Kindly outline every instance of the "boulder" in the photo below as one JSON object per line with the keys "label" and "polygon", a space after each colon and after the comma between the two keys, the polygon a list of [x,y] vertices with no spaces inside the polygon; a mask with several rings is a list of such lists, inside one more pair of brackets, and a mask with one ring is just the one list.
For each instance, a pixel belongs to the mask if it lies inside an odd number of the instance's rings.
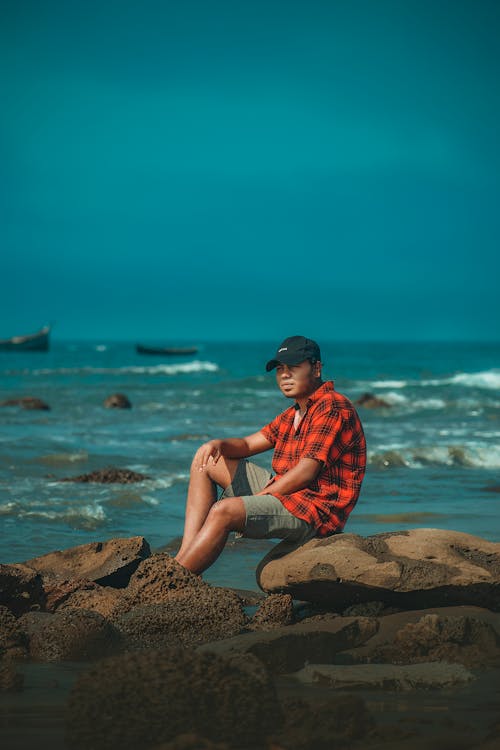
{"label": "boulder", "polygon": [[118,589],[108,586],[103,586],[95,585],[90,588],[76,589],[70,593],[66,599],[59,606],[57,611],[63,611],[66,609],[84,609],[90,611],[96,612],[111,621],[121,614],[129,610],[130,606],[129,602],[122,589]]}
{"label": "boulder", "polygon": [[99,659],[117,652],[121,647],[121,638],[117,630],[103,617],[96,612],[66,609],[54,613],[28,613],[19,618],[17,626],[20,631],[26,634],[29,642],[29,654],[32,659],[45,662],[64,661],[82,661]]}
{"label": "boulder", "polygon": [[0,606],[0,660],[7,660],[24,659],[28,656],[27,640],[24,636],[18,629],[18,620],[6,606]]}
{"label": "boulder", "polygon": [[15,399],[11,399],[1,402],[0,406],[19,406],[24,409],[29,410],[50,410],[50,406],[42,400],[38,398],[29,396]]}
{"label": "boulder", "polygon": [[194,589],[185,588],[179,591],[172,591],[169,597],[161,603],[140,605],[114,618],[113,622],[122,635],[126,648],[130,650],[160,648],[167,646],[188,647],[233,636],[241,631],[247,621],[240,599],[235,593],[225,589],[207,586]]}
{"label": "boulder", "polygon": [[254,615],[249,626],[253,630],[268,630],[292,624],[294,618],[293,611],[293,602],[292,597],[288,594],[274,594],[265,598],[260,605]]}
{"label": "boulder", "polygon": [[112,409],[112,408],[129,409],[133,406],[126,395],[121,393],[116,393],[107,397],[104,402],[104,407]]}
{"label": "boulder", "polygon": [[200,576],[196,575],[181,565],[170,555],[166,553],[156,553],[141,562],[132,576],[127,589],[127,594],[133,606],[158,603],[168,600],[174,592],[187,588],[202,590],[208,588],[208,584],[204,582]]}
{"label": "boulder", "polygon": [[24,686],[24,675],[18,672],[13,665],[5,663],[0,665],[0,693],[5,692],[14,692],[21,691]]}
{"label": "boulder", "polygon": [[355,401],[355,405],[360,406],[371,409],[382,408],[390,408],[391,404],[377,396],[371,393],[365,393]]}
{"label": "boulder", "polygon": [[45,605],[45,595],[41,576],[30,566],[23,564],[0,564],[0,605],[6,606],[14,615],[18,616],[33,609],[43,609]]}
{"label": "boulder", "polygon": [[127,484],[141,482],[150,478],[146,475],[141,474],[128,469],[124,469],[113,467],[108,467],[103,469],[94,471],[89,473],[72,477],[63,478],[57,481],[64,482],[91,483],[99,483],[108,484],[112,483]]}
{"label": "boulder", "polygon": [[351,605],[374,601],[402,609],[414,609],[445,605],[470,604],[498,611],[500,607],[500,544],[464,533],[444,530],[419,528],[406,531],[383,533],[365,538],[354,534],[340,534],[324,539],[314,539],[300,547],[287,542],[280,543],[268,553],[258,566],[257,580],[261,588],[268,593],[287,593],[296,599],[319,603],[334,611],[341,612]]}
{"label": "boulder", "polygon": [[[51,552],[39,557],[28,560],[23,564],[38,573],[58,576],[61,580],[68,579],[87,579],[103,586],[111,586],[115,588],[122,588],[127,586],[132,575],[136,570],[141,562],[151,554],[148,542],[141,536],[129,538],[118,538],[103,542],[94,542],[60,551]],[[49,585],[54,587],[54,581],[50,578]]]}
{"label": "boulder", "polygon": [[263,667],[249,656],[245,661],[226,659],[207,653],[201,654],[187,649],[168,649],[143,651],[105,659],[78,677],[72,689],[66,709],[67,731],[67,747],[71,750],[96,750],[149,748],[174,739],[182,734],[195,734],[213,742],[226,742],[237,747],[266,747],[266,736],[281,725],[282,717],[274,686]]}

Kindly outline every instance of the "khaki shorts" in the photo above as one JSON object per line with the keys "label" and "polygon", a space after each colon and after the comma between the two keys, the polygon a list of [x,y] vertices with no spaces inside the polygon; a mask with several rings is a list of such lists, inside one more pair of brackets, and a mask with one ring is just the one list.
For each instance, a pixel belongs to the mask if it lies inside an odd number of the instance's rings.
{"label": "khaki shorts", "polygon": [[316,535],[315,527],[290,513],[284,506],[279,499],[271,495],[258,495],[252,494],[262,490],[272,476],[270,472],[243,458],[238,464],[236,472],[232,482],[222,493],[220,500],[229,497],[241,496],[246,510],[246,521],[245,530],[239,536],[257,539],[266,539],[277,538],[304,543]]}

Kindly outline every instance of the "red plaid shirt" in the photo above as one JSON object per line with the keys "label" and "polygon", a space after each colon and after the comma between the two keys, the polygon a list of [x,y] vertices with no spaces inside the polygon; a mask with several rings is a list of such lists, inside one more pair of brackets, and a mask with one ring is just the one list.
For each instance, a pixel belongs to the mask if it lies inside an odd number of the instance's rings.
{"label": "red plaid shirt", "polygon": [[318,536],[326,536],[334,532],[342,530],[357,501],[365,471],[366,461],[366,445],[362,426],[354,406],[346,397],[335,391],[333,381],[326,381],[314,392],[307,403],[307,409],[296,431],[293,425],[297,404],[287,409],[261,430],[267,440],[274,445],[272,467],[277,476],[283,475],[303,458],[311,458],[321,462],[322,466],[318,475],[309,487],[287,495],[274,494],[292,514],[315,526]]}

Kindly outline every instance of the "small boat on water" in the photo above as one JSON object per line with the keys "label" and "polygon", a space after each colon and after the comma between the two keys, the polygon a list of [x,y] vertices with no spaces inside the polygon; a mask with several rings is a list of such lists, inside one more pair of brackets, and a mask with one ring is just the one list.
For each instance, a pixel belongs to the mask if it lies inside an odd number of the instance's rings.
{"label": "small boat on water", "polygon": [[47,325],[35,333],[24,335],[20,335],[7,339],[0,340],[0,351],[48,351],[49,347],[49,338],[51,326]]}
{"label": "small boat on water", "polygon": [[136,349],[137,353],[151,355],[185,355],[196,354],[198,350],[196,347],[154,347],[137,344]]}

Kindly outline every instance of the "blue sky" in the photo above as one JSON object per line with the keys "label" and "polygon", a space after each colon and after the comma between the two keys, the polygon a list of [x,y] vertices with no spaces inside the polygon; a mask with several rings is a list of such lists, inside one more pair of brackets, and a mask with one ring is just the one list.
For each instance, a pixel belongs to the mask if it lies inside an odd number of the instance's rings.
{"label": "blue sky", "polygon": [[271,0],[152,2],[3,0],[0,13],[0,85],[2,90],[0,212],[0,337],[32,331],[47,321],[55,320],[54,337],[147,340],[279,339],[296,331],[320,339],[499,339],[499,152],[500,6],[496,1],[386,1],[356,2]]}

